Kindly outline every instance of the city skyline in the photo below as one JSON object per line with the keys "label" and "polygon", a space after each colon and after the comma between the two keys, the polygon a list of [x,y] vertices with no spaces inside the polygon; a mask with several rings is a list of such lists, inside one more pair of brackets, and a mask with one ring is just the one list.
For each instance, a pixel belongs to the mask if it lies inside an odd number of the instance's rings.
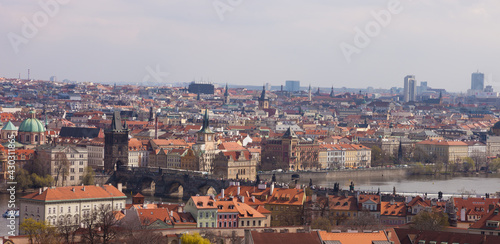
{"label": "city skyline", "polygon": [[[500,36],[492,31],[499,21],[500,4],[494,1],[469,2],[449,1],[442,3],[427,1],[390,1],[335,3],[312,2],[307,4],[295,2],[232,1],[217,0],[202,3],[170,2],[131,3],[125,2],[98,3],[99,10],[95,11],[96,1],[67,2],[53,0],[46,6],[32,1],[7,1],[0,5],[2,24],[0,30],[4,35],[0,42],[4,55],[0,65],[0,76],[9,78],[18,77],[26,78],[26,70],[31,68],[31,78],[46,80],[53,76],[63,79],[108,83],[157,84],[207,80],[220,84],[261,85],[266,82],[275,85],[284,84],[286,80],[299,80],[303,84],[324,87],[370,87],[379,88],[402,87],[401,80],[408,74],[416,74],[418,84],[427,80],[430,87],[447,89],[452,92],[465,92],[470,86],[470,74],[479,69],[485,75],[484,86],[491,85],[498,90],[495,78],[499,70],[494,66],[500,49],[495,45]],[[22,31],[31,24],[37,30],[28,35]],[[425,13],[426,19],[419,18]]]}

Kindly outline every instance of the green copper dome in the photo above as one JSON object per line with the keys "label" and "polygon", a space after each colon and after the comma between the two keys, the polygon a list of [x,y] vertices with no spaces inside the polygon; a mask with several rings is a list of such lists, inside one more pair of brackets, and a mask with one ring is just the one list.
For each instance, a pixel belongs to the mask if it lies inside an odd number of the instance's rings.
{"label": "green copper dome", "polygon": [[32,114],[32,118],[27,119],[23,121],[19,127],[18,133],[19,132],[30,132],[41,133],[45,132],[45,128],[41,122],[37,119],[36,119],[34,115],[34,111],[30,112]]}

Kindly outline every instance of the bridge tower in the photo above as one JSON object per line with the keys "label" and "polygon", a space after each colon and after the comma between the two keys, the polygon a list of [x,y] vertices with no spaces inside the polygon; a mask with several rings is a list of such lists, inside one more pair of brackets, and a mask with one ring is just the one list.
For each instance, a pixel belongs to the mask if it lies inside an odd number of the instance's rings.
{"label": "bridge tower", "polygon": [[126,121],[122,124],[119,110],[114,112],[110,129],[105,130],[104,161],[104,167],[105,171],[109,172],[114,171],[120,166],[124,166],[128,165],[128,137],[129,131]]}

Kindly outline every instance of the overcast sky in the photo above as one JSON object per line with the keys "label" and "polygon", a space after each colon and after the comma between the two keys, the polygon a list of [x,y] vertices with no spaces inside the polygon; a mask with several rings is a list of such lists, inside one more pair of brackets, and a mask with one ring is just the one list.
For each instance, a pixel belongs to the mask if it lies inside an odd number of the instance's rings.
{"label": "overcast sky", "polygon": [[[24,79],[29,67],[32,79],[47,79],[54,74],[59,80],[66,79],[81,81],[141,83],[145,84],[185,82],[204,80],[219,83],[262,85],[267,82],[276,85],[284,84],[286,80],[300,80],[302,86],[368,87],[380,88],[403,87],[404,75],[413,74],[418,81],[428,81],[428,86],[455,91],[466,91],[470,86],[471,73],[479,70],[485,73],[485,83],[500,88],[500,0],[475,1],[457,0],[346,1],[318,0],[179,0],[144,1],[128,0],[85,1],[63,0],[55,7],[45,8],[40,2],[53,2],[57,0],[0,0],[0,77],[17,77],[20,72]],[[37,33],[27,31],[30,24],[37,26]],[[375,13],[385,13],[378,21]],[[355,42],[356,36],[361,42]]]}

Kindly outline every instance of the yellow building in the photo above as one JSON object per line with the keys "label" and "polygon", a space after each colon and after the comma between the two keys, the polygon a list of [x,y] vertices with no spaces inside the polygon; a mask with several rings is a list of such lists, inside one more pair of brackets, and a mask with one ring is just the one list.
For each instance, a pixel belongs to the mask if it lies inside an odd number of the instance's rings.
{"label": "yellow building", "polygon": [[459,141],[454,141],[432,140],[426,140],[417,143],[416,147],[419,151],[424,152],[430,155],[436,155],[441,158],[446,162],[459,163],[463,162],[466,157],[468,157],[468,146],[465,142]]}

